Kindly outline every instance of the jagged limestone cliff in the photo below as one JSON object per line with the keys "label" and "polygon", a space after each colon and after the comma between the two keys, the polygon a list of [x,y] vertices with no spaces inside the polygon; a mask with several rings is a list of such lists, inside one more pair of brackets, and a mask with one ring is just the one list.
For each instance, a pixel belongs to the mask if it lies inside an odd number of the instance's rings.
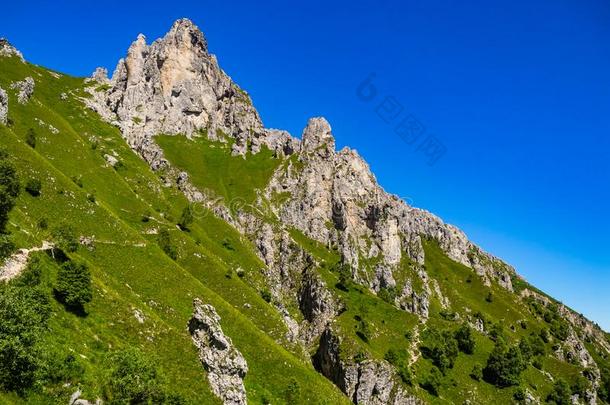
{"label": "jagged limestone cliff", "polygon": [[[610,345],[607,335],[596,325],[528,285],[510,266],[473,245],[462,231],[384,191],[359,153],[348,148],[337,151],[330,124],[323,118],[311,118],[299,139],[284,131],[264,128],[251,99],[220,68],[200,30],[188,19],[177,20],[165,37],[148,44],[140,34],[109,78],[102,67],[83,83],[66,85],[58,74],[30,68],[14,48],[0,42],[0,56],[5,55],[10,75],[0,81],[0,115],[4,139],[15,154],[20,154],[27,177],[44,173],[57,188],[41,194],[46,206],[56,206],[65,218],[78,218],[83,211],[97,219],[76,221],[84,257],[99,267],[99,301],[119,296],[136,300],[127,311],[139,335],[167,359],[178,353],[187,365],[171,366],[188,381],[200,381],[195,368],[206,369],[210,392],[225,404],[250,401],[317,402],[316,389],[336,395],[310,373],[315,369],[345,394],[343,398],[358,404],[407,404],[439,401],[493,403],[521,400],[518,392],[496,389],[493,377],[479,375],[494,350],[509,359],[501,341],[527,353],[531,338],[539,345],[536,366],[530,358],[522,371],[524,401],[544,401],[557,379],[575,380],[571,401],[593,403],[599,401]],[[27,230],[30,247],[43,230],[31,229],[35,213],[45,209],[26,199],[15,223]],[[452,347],[459,326],[470,326],[477,346],[475,353],[454,353]],[[21,139],[30,125],[43,132],[38,149],[26,149]],[[131,157],[110,128],[97,121],[98,116],[119,129],[122,138],[144,161]],[[95,162],[82,179],[71,164],[73,156],[80,167]],[[95,316],[114,325],[115,312]],[[190,305],[195,296],[205,297],[206,306],[196,300],[194,317]],[[131,325],[111,343],[130,338]],[[57,200],[81,195],[88,203]],[[193,355],[189,341],[194,341],[199,352]],[[198,392],[188,398],[212,398]],[[192,316],[188,333],[183,327]],[[189,209],[179,212],[189,200]]]}

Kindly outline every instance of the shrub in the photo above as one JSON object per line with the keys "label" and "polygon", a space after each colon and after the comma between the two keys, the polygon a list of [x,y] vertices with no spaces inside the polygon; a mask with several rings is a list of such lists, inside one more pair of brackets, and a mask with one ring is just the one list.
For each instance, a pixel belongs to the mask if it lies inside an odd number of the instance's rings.
{"label": "shrub", "polygon": [[183,230],[188,230],[190,226],[193,222],[194,221],[193,212],[191,205],[189,204],[188,206],[183,209],[180,220],[178,224],[179,227]]}
{"label": "shrub", "polygon": [[389,349],[383,358],[395,367],[402,381],[406,384],[411,385],[412,383],[412,374],[409,367],[409,354],[406,350],[402,349],[399,350]]}
{"label": "shrub", "polygon": [[364,319],[359,316],[357,318],[358,323],[357,326],[356,334],[360,339],[366,343],[368,343],[372,337],[372,333],[368,322]]}
{"label": "shrub", "polygon": [[439,332],[438,330],[430,328],[422,335],[423,339],[423,343],[420,348],[423,356],[431,360],[434,365],[442,372],[445,373],[448,369],[452,368],[459,352],[457,343],[451,332],[447,331]]}
{"label": "shrub", "polygon": [[34,197],[38,197],[40,195],[42,186],[41,181],[38,179],[29,179],[25,186],[25,189],[30,195]]}
{"label": "shrub", "polygon": [[513,394],[513,399],[519,403],[520,403],[524,402],[526,398],[526,394],[524,389],[520,386],[516,388]]}
{"label": "shrub", "polygon": [[485,299],[488,303],[494,302],[493,301],[493,293],[490,291],[487,295]]}
{"label": "shrub", "polygon": [[421,387],[427,391],[432,395],[437,396],[439,395],[439,390],[441,385],[442,374],[437,367],[433,367],[430,372],[423,380],[420,384]]}
{"label": "shrub", "polygon": [[574,394],[578,394],[581,399],[584,398],[585,395],[590,386],[589,382],[586,378],[581,375],[578,375],[574,381],[571,386],[571,393]]}
{"label": "shrub", "polygon": [[475,347],[476,343],[473,335],[472,328],[468,324],[464,323],[454,334],[459,350],[467,354],[473,354]]}
{"label": "shrub", "polygon": [[377,294],[379,298],[388,303],[393,304],[397,295],[395,287],[389,287],[385,288],[381,288]]}
{"label": "shrub", "polygon": [[483,377],[483,372],[482,368],[480,364],[475,364],[470,374],[470,377],[475,380],[478,381],[480,381]]}
{"label": "shrub", "polygon": [[0,233],[4,231],[8,218],[9,213],[14,207],[16,198],[19,195],[20,189],[19,179],[16,172],[14,165],[8,161],[8,154],[2,149],[0,152]]}
{"label": "shrub", "polygon": [[536,357],[532,362],[532,366],[539,370],[542,370],[543,366],[542,361],[539,357]]}
{"label": "shrub", "polygon": [[166,380],[164,376],[158,369],[155,360],[136,348],[130,348],[112,354],[107,357],[108,379],[106,386],[106,396],[110,403],[141,404],[165,404],[169,403],[174,404],[185,403],[181,397],[169,391],[166,386]]}
{"label": "shrub", "polygon": [[59,301],[72,308],[81,309],[84,305],[92,300],[92,294],[91,275],[89,269],[85,264],[72,261],[68,261],[61,266],[57,275],[57,281],[55,287],[55,293]]}
{"label": "shrub", "polygon": [[571,392],[570,387],[566,381],[560,378],[555,381],[552,391],[548,395],[546,399],[547,402],[552,402],[558,405],[571,405]]}
{"label": "shrub", "polygon": [[300,403],[301,391],[300,387],[298,383],[295,379],[292,379],[287,388],[285,392],[285,397],[287,405],[288,404],[298,404]]}
{"label": "shrub", "polygon": [[62,224],[53,230],[52,235],[56,243],[59,248],[68,252],[77,252],[79,245],[75,230],[71,226],[67,224]]}
{"label": "shrub", "polygon": [[269,291],[265,289],[260,292],[261,297],[268,303],[270,303],[272,299],[272,295],[271,295],[270,291]]}
{"label": "shrub", "polygon": [[36,147],[37,137],[36,133],[33,128],[30,128],[26,134],[25,140],[28,145],[32,148],[34,148]]}
{"label": "shrub", "polygon": [[487,365],[483,371],[483,376],[486,381],[499,387],[506,387],[520,384],[520,374],[524,371],[527,366],[518,346],[514,346],[508,347],[503,340],[498,340],[487,361]]}
{"label": "shrub", "polygon": [[37,226],[39,229],[44,230],[48,229],[48,222],[46,218],[44,217],[38,221]]}
{"label": "shrub", "polygon": [[339,279],[335,287],[343,291],[348,292],[351,287],[352,287],[353,283],[352,275],[350,267],[348,265],[340,264],[333,269],[338,272]]}
{"label": "shrub", "polygon": [[0,234],[0,260],[4,259],[8,257],[12,254],[15,249],[15,246],[12,240],[8,235]]}
{"label": "shrub", "polygon": [[159,232],[158,239],[158,244],[160,248],[164,251],[167,256],[174,260],[176,260],[178,256],[176,247],[172,243],[169,231],[166,229],[164,229]]}
{"label": "shrub", "polygon": [[41,367],[41,340],[51,313],[51,308],[47,293],[39,288],[20,288],[10,285],[0,285],[0,389],[22,393],[34,384],[38,372]]}

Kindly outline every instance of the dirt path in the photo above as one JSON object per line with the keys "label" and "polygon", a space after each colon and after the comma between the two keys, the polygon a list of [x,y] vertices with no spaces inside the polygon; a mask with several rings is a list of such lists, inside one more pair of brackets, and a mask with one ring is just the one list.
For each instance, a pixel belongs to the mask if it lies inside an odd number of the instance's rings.
{"label": "dirt path", "polygon": [[30,253],[49,250],[53,248],[53,244],[49,242],[45,241],[41,247],[37,247],[30,249],[21,249],[6,260],[4,264],[0,268],[0,282],[4,281],[8,281],[16,277],[26,268]]}
{"label": "dirt path", "polygon": [[411,366],[416,363],[421,355],[419,348],[420,342],[420,325],[416,325],[413,331],[413,333],[410,346],[409,351],[411,355],[410,357],[409,366]]}

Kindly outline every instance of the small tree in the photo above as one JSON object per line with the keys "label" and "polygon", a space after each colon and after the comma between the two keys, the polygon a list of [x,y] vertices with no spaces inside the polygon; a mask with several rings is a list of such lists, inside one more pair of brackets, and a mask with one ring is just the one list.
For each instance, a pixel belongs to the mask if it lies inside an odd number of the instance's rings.
{"label": "small tree", "polygon": [[560,405],[568,405],[572,403],[571,398],[571,390],[569,384],[565,380],[561,379],[557,379],[554,384],[553,389],[549,394],[546,399],[547,402],[551,402]]}
{"label": "small tree", "polygon": [[12,254],[15,249],[15,246],[11,238],[7,235],[0,234],[0,260],[8,257]]}
{"label": "small tree", "polygon": [[73,261],[68,261],[62,265],[58,273],[55,288],[55,293],[58,299],[68,307],[77,308],[82,308],[84,305],[92,300],[92,294],[91,275],[87,266],[83,263],[77,263]]}
{"label": "small tree", "polygon": [[191,205],[189,204],[183,209],[180,220],[178,224],[179,227],[183,230],[188,230],[190,226],[193,222],[194,220],[193,211]]}
{"label": "small tree", "polygon": [[34,148],[36,147],[37,139],[36,133],[33,128],[30,128],[26,134],[25,142],[32,148]]}
{"label": "small tree", "polygon": [[484,377],[486,381],[499,387],[505,387],[519,385],[520,381],[520,374],[526,369],[527,365],[518,346],[514,346],[508,347],[502,339],[499,339],[491,353],[488,359],[487,364],[483,372]]}
{"label": "small tree", "polygon": [[31,179],[29,180],[28,180],[25,186],[25,190],[32,196],[34,197],[38,197],[40,195],[42,186],[41,181],[38,179]]}
{"label": "small tree", "polygon": [[476,343],[473,335],[472,328],[468,324],[464,323],[455,333],[454,336],[457,342],[459,350],[467,354],[473,354],[475,347]]}
{"label": "small tree", "polygon": [[457,343],[452,333],[448,331],[441,331],[431,328],[422,333],[423,342],[420,348],[423,356],[431,360],[434,365],[442,372],[445,373],[448,369],[452,368],[459,352]]}
{"label": "small tree", "polygon": [[172,243],[169,231],[166,229],[164,229],[159,232],[158,239],[158,245],[171,259],[176,260],[178,256],[176,248]]}
{"label": "small tree", "polygon": [[106,397],[113,403],[138,404],[179,404],[184,403],[183,399],[166,388],[166,379],[157,367],[155,360],[137,348],[130,348],[112,354],[106,359],[109,371],[106,392]]}
{"label": "small tree", "polygon": [[480,381],[483,377],[483,372],[482,368],[480,364],[475,364],[470,374],[470,377],[475,380],[478,381]]}
{"label": "small tree", "polygon": [[301,391],[300,387],[298,383],[295,379],[292,379],[289,384],[285,392],[285,397],[287,405],[288,404],[297,404],[301,403],[300,396],[301,398]]}
{"label": "small tree", "polygon": [[442,375],[441,371],[436,367],[432,367],[430,372],[424,379],[420,384],[420,386],[431,394],[431,395],[438,396],[441,385]]}
{"label": "small tree", "polygon": [[4,149],[0,149],[0,232],[3,232],[8,221],[9,212],[12,210],[15,204],[16,197],[19,195],[20,189],[19,179],[16,172],[16,169],[12,163],[8,161],[8,154]]}
{"label": "small tree", "polygon": [[74,229],[70,225],[66,224],[62,224],[53,230],[52,235],[58,247],[68,252],[76,252],[78,248],[79,244]]}

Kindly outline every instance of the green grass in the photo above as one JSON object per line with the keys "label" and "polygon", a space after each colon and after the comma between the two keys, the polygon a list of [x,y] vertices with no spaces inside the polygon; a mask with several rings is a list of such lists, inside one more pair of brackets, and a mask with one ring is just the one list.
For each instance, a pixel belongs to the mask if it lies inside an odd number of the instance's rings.
{"label": "green grass", "polygon": [[[79,318],[58,305],[51,320],[51,331],[46,338],[49,345],[74,351],[85,368],[80,384],[85,398],[93,399],[102,393],[104,374],[103,360],[109,352],[128,346],[137,346],[157,357],[172,386],[192,403],[217,403],[208,386],[205,373],[186,329],[192,310],[192,299],[198,297],[214,306],[222,318],[221,325],[247,359],[250,370],[245,381],[250,402],[259,404],[263,397],[280,403],[291,380],[297,381],[301,388],[302,400],[314,403],[341,403],[347,401],[332,384],[316,373],[312,366],[297,353],[283,347],[286,329],[277,312],[259,297],[256,285],[261,279],[258,270],[262,267],[249,242],[227,224],[209,215],[198,217],[189,233],[176,230],[175,222],[187,202],[177,189],[164,187],[161,181],[125,143],[117,129],[103,122],[74,96],[60,102],[60,93],[83,95],[83,80],[66,76],[55,78],[42,68],[3,58],[0,62],[0,86],[8,90],[11,82],[31,75],[36,83],[35,95],[26,106],[18,105],[13,92],[9,90],[11,127],[0,127],[0,142],[13,157],[21,178],[38,177],[43,184],[41,197],[34,198],[23,192],[11,216],[9,229],[20,247],[38,246],[42,241],[50,238],[50,231],[38,229],[36,225],[41,218],[47,218],[50,230],[63,223],[70,223],[79,235],[95,237],[95,248],[91,251],[81,247],[73,256],[88,263],[92,271],[94,286],[94,299],[87,307],[88,316]],[[168,228],[180,254],[178,262],[171,261],[156,245],[155,232],[162,228]],[[0,392],[0,402],[66,403],[67,398],[53,399],[46,390],[22,398]],[[36,129],[38,142],[35,150],[25,144],[25,134],[30,127]],[[117,170],[107,166],[104,157],[106,153],[116,154],[124,165]],[[226,277],[227,270],[245,269],[244,279]],[[147,319],[143,325],[134,318],[134,309],[142,311]],[[82,178],[82,188],[72,181],[73,177]],[[52,124],[60,133],[53,134],[46,125]],[[86,198],[90,193],[96,196],[95,204]],[[34,118],[44,121],[45,126],[38,125]],[[144,215],[151,218],[146,222],[141,221]]]}
{"label": "green grass", "polygon": [[[105,375],[104,359],[110,352],[133,345],[155,356],[173,387],[192,403],[219,403],[209,389],[205,373],[186,329],[195,296],[216,307],[225,332],[245,356],[250,369],[245,381],[249,403],[261,403],[264,397],[274,403],[284,403],[286,389],[294,379],[302,389],[301,403],[348,403],[336,387],[317,373],[300,349],[286,342],[287,330],[277,310],[259,296],[265,285],[261,263],[250,240],[206,209],[199,209],[188,232],[179,230],[175,225],[188,202],[176,186],[168,187],[125,142],[118,130],[84,107],[79,97],[86,97],[83,80],[66,76],[57,78],[43,68],[19,62],[16,58],[0,58],[0,86],[9,93],[11,127],[0,126],[0,145],[8,150],[23,182],[36,177],[42,181],[41,197],[21,193],[8,227],[18,247],[33,247],[51,238],[51,229],[67,222],[81,235],[95,238],[93,251],[82,247],[71,257],[87,262],[93,275],[94,299],[87,307],[87,317],[78,317],[55,302],[46,341],[50,347],[75,353],[86,371],[70,387],[80,384],[85,398],[93,399],[102,394]],[[363,352],[367,358],[382,359],[389,348],[406,349],[411,344],[405,336],[416,328],[456,329],[461,322],[443,320],[439,300],[432,298],[430,317],[424,327],[416,317],[385,302],[363,286],[350,285],[347,291],[337,287],[339,276],[336,270],[341,258],[338,252],[306,237],[301,231],[290,229],[291,238],[316,259],[318,274],[344,309],[334,324],[343,339],[342,355],[347,359]],[[157,136],[157,140],[171,164],[188,172],[194,185],[223,199],[228,204],[236,199],[252,205],[278,166],[291,164],[300,171],[303,164],[294,156],[283,160],[275,159],[267,148],[255,155],[230,156],[230,143],[212,142],[201,136],[192,140],[179,136]],[[433,241],[423,241],[426,257],[425,268],[462,319],[477,312],[502,325],[509,341],[515,343],[523,336],[547,326],[518,297],[495,284],[486,287],[472,270],[449,259]],[[432,397],[416,385],[432,365],[422,357],[413,365],[416,386],[406,388],[432,403],[510,403],[514,389],[499,389],[468,377],[475,364],[484,365],[494,343],[485,335],[476,333],[477,347],[473,355],[460,354],[453,369],[444,377],[439,397]],[[12,393],[0,393],[0,403],[66,403],[69,390],[56,386],[20,397]],[[531,366],[522,374],[522,384],[544,400],[552,385],[546,376]],[[548,354],[543,361],[544,370],[571,382],[582,369],[558,360]],[[34,96],[26,106],[18,104],[10,83],[32,75],[36,83]],[[424,288],[409,259],[403,259],[395,277],[400,286],[409,278],[417,292]],[[167,228],[178,252],[178,261],[170,260],[157,245],[158,230]],[[46,282],[53,283],[58,265],[41,254],[47,265]],[[25,135],[31,127],[37,131],[37,144],[34,150],[25,143]],[[358,319],[365,320],[371,333],[367,342],[357,335],[362,323]],[[104,154],[116,155],[122,165],[116,169],[107,165]],[[591,343],[586,344],[598,362],[606,362]],[[143,325],[133,315],[136,308],[147,317]],[[45,218],[50,229],[39,229],[37,223]],[[281,201],[286,195],[272,196],[272,202]],[[529,286],[524,282],[516,283],[518,290]],[[484,300],[490,291],[494,294],[492,302]],[[518,325],[519,320],[527,321],[527,330]],[[69,93],[69,100],[60,100],[61,93]],[[49,124],[60,131],[52,133]],[[71,179],[80,178],[81,186]],[[550,354],[552,342],[546,345]]]}
{"label": "green grass", "polygon": [[174,166],[189,173],[191,181],[201,190],[211,190],[218,196],[223,198],[228,206],[237,199],[246,204],[254,204],[256,200],[256,190],[263,189],[268,183],[273,173],[281,161],[273,158],[273,153],[265,147],[257,154],[248,153],[246,157],[238,156],[231,156],[231,142],[212,142],[204,135],[191,140],[181,136],[156,136],[156,140],[163,150],[166,157]]}

